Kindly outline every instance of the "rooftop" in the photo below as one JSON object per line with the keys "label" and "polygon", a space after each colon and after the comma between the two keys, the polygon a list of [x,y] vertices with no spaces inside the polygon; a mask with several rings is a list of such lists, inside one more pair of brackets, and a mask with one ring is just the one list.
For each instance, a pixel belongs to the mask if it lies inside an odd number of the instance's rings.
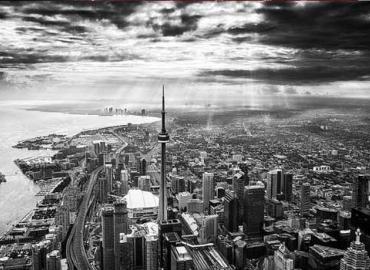
{"label": "rooftop", "polygon": [[159,203],[159,201],[158,197],[149,192],[136,189],[130,189],[127,195],[123,197],[126,200],[128,209],[141,208],[149,208],[158,207]]}
{"label": "rooftop", "polygon": [[343,250],[338,249],[326,246],[319,245],[315,245],[309,248],[315,253],[321,257],[325,257],[328,258],[333,257],[344,256],[345,251]]}

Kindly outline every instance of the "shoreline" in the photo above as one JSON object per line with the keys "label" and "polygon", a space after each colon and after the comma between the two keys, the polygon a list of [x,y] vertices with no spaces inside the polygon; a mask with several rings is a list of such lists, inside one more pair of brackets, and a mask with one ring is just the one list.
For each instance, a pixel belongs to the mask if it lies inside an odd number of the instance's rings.
{"label": "shoreline", "polygon": [[61,106],[56,105],[50,106],[46,105],[42,105],[40,106],[26,107],[22,108],[23,110],[28,111],[44,112],[49,113],[61,113],[75,115],[90,115],[107,117],[112,116],[131,116],[154,117],[160,117],[160,112],[158,111],[151,111],[151,115],[147,114],[143,115],[138,111],[134,111],[126,113],[107,113],[101,110],[102,109],[90,108],[80,109],[72,108],[68,108]]}
{"label": "shoreline", "polygon": [[[16,225],[22,223],[25,217],[29,216],[32,211],[37,207],[37,203],[44,198],[47,193],[42,193],[40,188],[40,191],[33,196],[38,197],[37,201],[35,205],[34,204],[32,209],[19,218],[12,220],[8,222],[6,227],[0,235],[0,239],[4,239],[12,230]],[[129,123],[117,125],[110,125],[103,127],[83,129],[78,132],[74,134],[69,136],[65,134],[64,135],[68,138],[67,142],[70,143],[73,139],[79,137],[77,136],[83,135],[87,133],[93,133],[105,130],[123,128],[121,127],[126,127],[130,124],[133,124],[128,122]],[[13,162],[24,176],[30,181],[33,181],[38,187],[42,186],[42,184],[38,183],[25,174],[16,162],[19,159],[15,159]],[[152,125],[159,120],[155,119],[152,117],[154,121],[135,124],[132,125],[143,126]],[[27,139],[23,139],[19,141],[14,145],[10,146],[13,148],[20,142],[24,142],[28,140],[32,140],[34,138],[29,138]],[[53,152],[55,153],[50,153],[50,158],[62,149],[54,149]],[[27,158],[37,158],[37,156],[32,155]],[[22,148],[28,151],[34,151],[26,148],[26,146]],[[45,137],[51,135],[44,135],[40,137]],[[142,116],[145,117],[151,117],[149,116]],[[62,113],[69,114],[64,112]],[[131,115],[126,115],[129,116]],[[48,181],[50,180],[45,180]]]}

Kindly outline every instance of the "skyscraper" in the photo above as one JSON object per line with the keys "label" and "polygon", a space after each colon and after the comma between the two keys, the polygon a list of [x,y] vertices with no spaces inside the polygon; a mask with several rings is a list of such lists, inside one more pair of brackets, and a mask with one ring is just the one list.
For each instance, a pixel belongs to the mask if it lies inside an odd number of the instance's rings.
{"label": "skyscraper", "polygon": [[366,208],[369,203],[369,198],[368,200],[369,192],[369,187],[370,175],[360,175],[354,180],[353,187],[353,191],[352,195],[353,201],[353,206],[356,208]]}
{"label": "skyscraper", "polygon": [[46,270],[58,270],[62,269],[61,262],[61,257],[59,251],[60,250],[54,250],[52,251],[46,255]]}
{"label": "skyscraper", "polygon": [[145,265],[145,233],[142,231],[136,231],[131,234],[127,236],[127,240],[131,247],[129,251],[130,257],[133,264],[131,269],[144,269]]}
{"label": "skyscraper", "polygon": [[214,174],[212,173],[204,172],[203,175],[202,191],[203,195],[203,205],[204,211],[207,215],[209,211],[209,202],[214,196],[214,178],[213,180]]}
{"label": "skyscraper", "polygon": [[121,170],[121,185],[122,183],[121,189],[122,195],[126,195],[128,192],[128,182],[129,178],[128,171],[126,170]]}
{"label": "skyscraper", "polygon": [[235,213],[238,219],[237,222],[238,223],[237,226],[243,223],[243,219],[241,214],[239,216],[238,213],[244,213],[244,203],[243,205],[244,189],[245,184],[244,173],[242,172],[238,172],[233,176],[233,180],[232,185],[233,183],[233,189],[235,193],[237,204],[238,211],[239,212],[237,213]]}
{"label": "skyscraper", "polygon": [[139,176],[138,181],[138,188],[144,191],[150,191],[150,177],[149,175],[145,175],[143,176]]}
{"label": "skyscraper", "polygon": [[287,249],[284,243],[280,245],[280,246],[274,253],[274,269],[277,270],[293,270],[294,268],[294,262],[292,258],[290,257],[290,253]]}
{"label": "skyscraper", "polygon": [[292,185],[293,175],[290,173],[286,173],[281,169],[276,169],[269,172],[268,171],[267,184],[267,197],[270,199],[277,198],[275,199],[282,200],[291,201],[292,199]]}
{"label": "skyscraper", "polygon": [[291,173],[285,173],[284,176],[283,180],[283,184],[282,191],[284,196],[284,200],[290,202],[292,201],[292,194],[293,174]]}
{"label": "skyscraper", "polygon": [[172,246],[171,249],[171,266],[170,270],[183,270],[192,269],[193,265],[193,260],[191,256],[185,247],[186,246],[181,245],[179,246]]}
{"label": "skyscraper", "polygon": [[159,221],[167,220],[167,206],[166,185],[167,187],[166,180],[165,170],[166,162],[166,144],[169,140],[169,136],[166,130],[165,125],[165,113],[166,115],[165,108],[164,86],[163,85],[162,100],[162,113],[161,111],[162,119],[162,127],[161,131],[158,136],[158,140],[161,145],[161,175],[159,203],[159,211],[158,218],[159,216]]}
{"label": "skyscraper", "polygon": [[129,251],[133,249],[132,248],[131,242],[130,244],[127,239],[127,235],[125,233],[121,233],[120,235],[119,244],[119,268],[114,270],[130,270],[133,268],[132,253]]}
{"label": "skyscraper", "polygon": [[145,269],[148,270],[154,269],[158,269],[158,236],[156,235],[146,235],[145,238]]}
{"label": "skyscraper", "polygon": [[147,167],[147,163],[146,159],[142,159],[140,160],[139,173],[142,175],[146,175]]}
{"label": "skyscraper", "polygon": [[108,186],[107,182],[107,178],[106,177],[102,177],[98,179],[99,190],[99,194],[98,195],[100,203],[105,203],[107,200]]}
{"label": "skyscraper", "polygon": [[224,222],[225,226],[229,232],[236,232],[238,229],[238,203],[234,192],[231,191],[227,191],[225,196],[224,205]]}
{"label": "skyscraper", "polygon": [[281,190],[283,174],[283,171],[280,169],[276,169],[267,173],[267,195],[268,199],[276,198],[279,193],[280,195]]}
{"label": "skyscraper", "polygon": [[301,201],[300,209],[301,215],[303,215],[308,214],[311,207],[310,196],[310,184],[308,183],[303,183],[301,187],[301,198],[300,203]]}
{"label": "skyscraper", "polygon": [[119,201],[114,203],[114,211],[113,215],[114,227],[114,249],[115,265],[115,269],[119,269],[120,261],[121,261],[120,254],[121,256],[120,249],[120,234],[124,233],[127,234],[128,228],[128,214],[126,202],[123,201]]}
{"label": "skyscraper", "polygon": [[350,247],[346,251],[344,256],[341,260],[340,265],[340,270],[369,270],[370,268],[370,259],[363,243],[360,242],[360,236],[361,234],[359,229],[357,229],[356,234],[356,240],[352,242]]}
{"label": "skyscraper", "polygon": [[213,242],[215,242],[217,237],[218,222],[217,221],[218,215],[206,215],[208,216],[204,216],[201,222],[201,227],[199,233],[199,242],[202,244]]}
{"label": "skyscraper", "polygon": [[257,185],[252,186],[246,186],[244,190],[244,204],[243,227],[244,233],[250,236],[261,236],[262,232],[264,220],[264,197],[265,191],[263,186]]}
{"label": "skyscraper", "polygon": [[114,211],[113,207],[109,207],[102,208],[102,221],[103,253],[103,270],[109,270],[114,269],[115,265],[114,250],[114,222],[113,215]]}
{"label": "skyscraper", "polygon": [[113,183],[113,168],[111,163],[106,163],[105,166],[105,173],[107,181],[107,191],[108,193],[112,191]]}

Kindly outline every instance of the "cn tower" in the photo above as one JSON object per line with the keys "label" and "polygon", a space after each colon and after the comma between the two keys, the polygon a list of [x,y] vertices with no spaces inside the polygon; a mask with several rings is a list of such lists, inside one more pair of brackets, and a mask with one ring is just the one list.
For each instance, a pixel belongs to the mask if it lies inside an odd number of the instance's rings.
{"label": "cn tower", "polygon": [[163,85],[162,96],[162,109],[161,113],[162,121],[162,126],[161,131],[158,136],[158,142],[161,143],[161,175],[160,190],[159,207],[159,211],[158,218],[160,222],[163,221],[167,220],[167,200],[166,191],[167,187],[166,182],[165,168],[166,156],[166,144],[169,140],[169,136],[165,128],[165,113],[166,115],[165,108],[164,86]]}

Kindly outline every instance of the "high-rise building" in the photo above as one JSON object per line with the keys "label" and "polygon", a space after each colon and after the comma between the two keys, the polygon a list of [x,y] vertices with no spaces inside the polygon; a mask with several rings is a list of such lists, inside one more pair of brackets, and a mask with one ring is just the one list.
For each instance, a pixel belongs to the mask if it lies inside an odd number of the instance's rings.
{"label": "high-rise building", "polygon": [[294,268],[294,260],[290,257],[290,253],[287,249],[284,243],[283,241],[283,243],[274,253],[274,269],[277,270],[293,270]]}
{"label": "high-rise building", "polygon": [[369,187],[370,175],[360,175],[354,180],[353,187],[352,195],[353,201],[353,207],[358,208],[365,208],[368,206],[369,202]]}
{"label": "high-rise building", "polygon": [[293,197],[293,190],[292,186],[293,182],[293,174],[291,173],[285,173],[284,176],[283,181],[283,185],[282,189],[283,189],[284,200],[290,202],[292,201]]}
{"label": "high-rise building", "polygon": [[98,184],[99,188],[98,193],[99,202],[102,203],[106,203],[107,201],[108,186],[107,179],[106,177],[100,177],[98,180]]}
{"label": "high-rise building", "polygon": [[344,211],[348,211],[350,212],[353,207],[353,203],[352,196],[343,196],[343,209]]}
{"label": "high-rise building", "polygon": [[370,254],[370,228],[369,224],[370,216],[370,209],[366,208],[352,208],[351,215],[350,227],[353,231],[359,228],[361,231],[361,241],[365,244],[365,248]]}
{"label": "high-rise building", "polygon": [[232,183],[233,185],[233,189],[235,193],[237,199],[241,200],[242,202],[244,195],[244,190],[245,182],[244,184],[243,173],[241,172],[237,172],[233,177]]}
{"label": "high-rise building", "polygon": [[95,154],[97,155],[101,153],[100,146],[100,141],[93,141],[93,145]]}
{"label": "high-rise building", "polygon": [[[233,177],[232,183],[233,185],[233,189],[235,193],[237,203],[238,213],[243,213],[244,211],[244,206],[243,202],[244,194],[244,185],[245,187],[244,173],[242,172],[237,172]],[[237,220],[239,226],[241,223],[242,225],[243,219],[242,215],[237,215],[238,221]]]}
{"label": "high-rise building", "polygon": [[170,250],[169,245],[174,241],[178,241],[173,239],[176,234],[177,239],[182,233],[182,225],[179,219],[169,219],[171,220],[161,221],[159,225],[159,234],[161,238],[160,252],[161,256],[161,261],[160,261],[162,268],[167,269],[169,269],[170,254]]}
{"label": "high-rise building", "polygon": [[190,199],[187,204],[187,211],[190,213],[202,213],[203,211],[203,201],[199,199]]}
{"label": "high-rise building", "polygon": [[177,175],[171,175],[171,187],[172,193],[177,194],[185,191],[185,181],[184,177]]}
{"label": "high-rise building", "polygon": [[263,227],[264,219],[264,197],[265,191],[263,186],[257,185],[251,186],[246,186],[244,190],[244,206],[243,225],[243,229],[245,234],[249,236],[261,236]]}
{"label": "high-rise building", "polygon": [[127,240],[130,245],[131,248],[130,248],[129,252],[131,259],[130,259],[133,263],[131,268],[129,269],[144,269],[145,265],[145,233],[142,232],[144,231],[134,231],[133,233],[127,236]]}
{"label": "high-rise building", "polygon": [[308,183],[303,183],[301,187],[301,192],[300,197],[301,195],[300,202],[300,211],[301,215],[305,215],[308,214],[311,207],[310,194],[310,184]]}
{"label": "high-rise building", "polygon": [[50,245],[50,241],[42,241],[32,246],[32,258],[33,270],[41,270],[46,269],[46,257],[47,253],[51,250]]}
{"label": "high-rise building", "polygon": [[171,251],[171,266],[170,270],[182,270],[193,269],[193,260],[191,256],[185,247],[186,246],[181,245],[179,246],[172,246]]}
{"label": "high-rise building", "polygon": [[114,227],[114,249],[115,265],[115,269],[119,269],[120,261],[121,261],[120,254],[121,256],[120,249],[120,236],[122,233],[127,234],[128,228],[128,216],[127,205],[125,201],[119,201],[114,203],[114,211],[113,215]]}
{"label": "high-rise building", "polygon": [[105,167],[105,172],[107,183],[107,191],[108,193],[112,191],[113,183],[113,168],[111,163],[106,163],[104,167]]}
{"label": "high-rise building", "polygon": [[308,262],[307,269],[324,269],[322,270],[331,269],[339,269],[340,265],[340,261],[343,257],[344,255],[344,251],[340,249],[334,248],[333,247],[315,244],[315,245],[309,247],[309,254],[307,264]]}
{"label": "high-rise building", "polygon": [[102,240],[103,254],[103,270],[109,270],[114,269],[115,265],[114,250],[114,218],[113,216],[114,212],[114,208],[109,206],[102,208],[102,234],[103,242]]}
{"label": "high-rise building", "polygon": [[60,250],[54,250],[52,251],[46,255],[46,270],[61,270],[61,257],[59,251]]}
{"label": "high-rise building", "polygon": [[213,242],[215,242],[217,237],[218,221],[218,215],[207,215],[202,218],[201,223],[201,227],[199,233],[199,242],[202,244]]}
{"label": "high-rise building", "polygon": [[158,269],[158,236],[156,235],[146,235],[145,238],[145,269],[147,270]]}
{"label": "high-rise building", "polygon": [[267,189],[266,187],[267,192],[267,196],[269,199],[276,198],[278,194],[282,193],[281,192],[281,188],[282,184],[283,173],[282,169],[276,169],[267,173]]}
{"label": "high-rise building", "polygon": [[138,188],[144,191],[150,191],[150,187],[151,183],[150,181],[150,177],[149,175],[145,175],[143,176],[139,176],[138,181]]}
{"label": "high-rise building", "polygon": [[206,172],[204,173],[203,174],[202,192],[203,196],[203,204],[204,212],[207,214],[209,211],[209,202],[214,196],[214,175],[215,174]]}
{"label": "high-rise building", "polygon": [[100,144],[100,152],[105,152],[106,150],[106,146],[105,141],[101,141],[99,142]]}
{"label": "high-rise building", "polygon": [[281,169],[276,169],[269,172],[268,171],[267,182],[267,197],[270,199],[277,198],[275,199],[290,201],[292,200],[292,185],[293,175],[290,173],[286,173]]}
{"label": "high-rise building", "polygon": [[181,192],[176,195],[177,201],[178,199],[178,204],[180,211],[183,211],[188,208],[187,207],[188,202],[192,199],[192,195],[188,192]]}
{"label": "high-rise building", "polygon": [[131,255],[132,255],[130,251],[132,250],[131,243],[130,244],[127,240],[127,236],[125,233],[121,233],[120,235],[119,246],[119,267],[118,269],[116,268],[115,270],[129,270],[133,269],[133,263]]}
{"label": "high-rise building", "polygon": [[129,175],[127,170],[121,170],[121,191],[122,195],[126,195],[128,193],[129,187],[128,188]]}
{"label": "high-rise building", "polygon": [[146,175],[147,167],[147,163],[146,159],[141,159],[140,162],[139,171],[140,175]]}
{"label": "high-rise building", "polygon": [[70,213],[68,207],[64,206],[66,205],[61,205],[57,207],[57,208],[55,216],[55,223],[57,226],[61,226],[62,230],[62,238],[64,239],[67,235],[70,225]]}
{"label": "high-rise building", "polygon": [[340,266],[340,270],[369,270],[370,268],[370,259],[366,250],[365,251],[365,246],[360,240],[360,236],[361,234],[359,228],[356,232],[356,240],[352,242],[350,246],[345,253],[344,257],[341,259]]}
{"label": "high-rise building", "polygon": [[238,203],[234,192],[230,191],[226,191],[226,193],[224,203],[224,222],[226,229],[230,232],[236,232],[238,229]]}
{"label": "high-rise building", "polygon": [[179,235],[175,232],[169,232],[163,234],[163,269],[171,269],[171,263],[172,259],[171,256],[171,252],[172,246],[175,246],[179,244],[181,240]]}

